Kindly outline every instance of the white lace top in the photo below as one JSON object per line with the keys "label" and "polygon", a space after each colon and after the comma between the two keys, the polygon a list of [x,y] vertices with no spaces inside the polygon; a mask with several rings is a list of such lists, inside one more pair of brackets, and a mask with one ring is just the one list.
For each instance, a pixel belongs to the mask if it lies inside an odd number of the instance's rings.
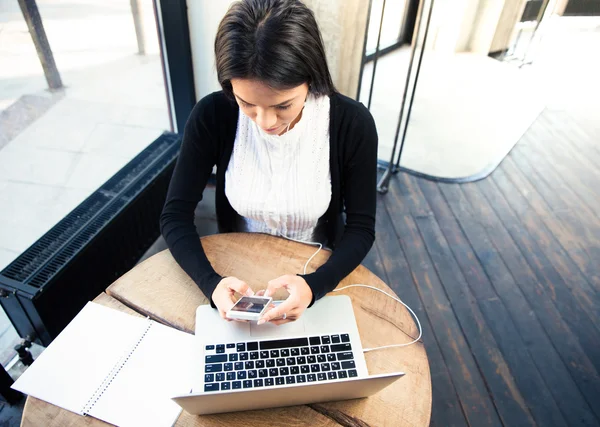
{"label": "white lace top", "polygon": [[324,242],[324,234],[319,219],[326,212],[331,200],[329,121],[330,99],[326,96],[318,98],[309,95],[305,104],[302,116],[294,128],[280,136],[267,134],[240,110],[234,148],[225,176],[225,193],[231,205],[243,219],[240,231],[260,232],[285,236],[298,240]]}

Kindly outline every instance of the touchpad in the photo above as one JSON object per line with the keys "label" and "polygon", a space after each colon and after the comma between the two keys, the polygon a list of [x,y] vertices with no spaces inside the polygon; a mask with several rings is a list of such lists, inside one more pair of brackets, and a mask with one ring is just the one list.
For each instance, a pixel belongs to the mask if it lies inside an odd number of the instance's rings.
{"label": "touchpad", "polygon": [[263,338],[282,338],[300,335],[305,335],[305,325],[302,317],[294,322],[290,322],[279,326],[271,323],[266,323],[258,326],[255,322],[250,322],[250,333],[252,337]]}

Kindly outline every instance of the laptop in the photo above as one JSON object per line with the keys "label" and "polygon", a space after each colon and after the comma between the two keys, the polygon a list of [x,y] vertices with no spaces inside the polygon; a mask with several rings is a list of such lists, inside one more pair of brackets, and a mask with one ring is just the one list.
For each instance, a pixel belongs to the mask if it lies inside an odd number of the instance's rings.
{"label": "laptop", "polygon": [[207,305],[197,307],[196,318],[197,353],[201,356],[194,373],[194,386],[189,394],[173,397],[174,401],[190,414],[211,414],[361,398],[373,395],[403,376],[403,372],[369,376],[361,342],[350,298],[344,295],[325,297],[319,300],[296,321],[279,326],[271,324],[258,325],[254,322],[224,322],[216,310]]}

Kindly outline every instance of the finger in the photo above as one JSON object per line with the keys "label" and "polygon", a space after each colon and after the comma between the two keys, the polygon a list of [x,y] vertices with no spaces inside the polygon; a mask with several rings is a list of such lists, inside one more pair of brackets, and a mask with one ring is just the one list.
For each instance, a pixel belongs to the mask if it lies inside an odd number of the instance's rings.
{"label": "finger", "polygon": [[296,302],[292,300],[288,299],[283,303],[279,305],[279,306],[265,312],[257,324],[259,325],[274,319],[282,318],[284,313],[291,313],[296,307]]}
{"label": "finger", "polygon": [[237,280],[227,285],[228,288],[233,290],[243,295],[249,296],[253,296],[254,295],[254,291],[244,282],[240,280]]}
{"label": "finger", "polygon": [[264,289],[262,289],[258,291],[255,294],[255,296],[263,296],[265,295],[265,291],[267,290]]}
{"label": "finger", "polygon": [[268,286],[265,292],[265,296],[271,296],[275,293],[277,289],[286,288],[288,284],[292,281],[293,276],[285,275],[268,282]]}

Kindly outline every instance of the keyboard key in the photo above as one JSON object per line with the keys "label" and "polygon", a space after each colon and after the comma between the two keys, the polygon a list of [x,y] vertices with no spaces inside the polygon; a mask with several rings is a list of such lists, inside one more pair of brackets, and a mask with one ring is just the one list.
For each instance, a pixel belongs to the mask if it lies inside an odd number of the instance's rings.
{"label": "keyboard key", "polygon": [[286,359],[286,364],[287,366],[291,366],[296,364],[296,361],[294,357],[290,357]]}
{"label": "keyboard key", "polygon": [[227,377],[226,375],[227,381],[232,381],[236,379],[236,373],[234,372],[227,372]]}
{"label": "keyboard key", "polygon": [[264,381],[264,385],[267,386],[273,386],[274,384],[274,379],[272,378],[265,378]]}
{"label": "keyboard key", "polygon": [[348,372],[348,376],[351,377],[357,377],[357,371],[353,369],[354,370],[349,370]]}
{"label": "keyboard key", "polygon": [[283,385],[285,384],[285,380],[284,377],[279,377],[275,378],[275,384],[278,385]]}
{"label": "keyboard key", "polygon": [[260,351],[260,359],[265,359],[269,358],[269,351]]}
{"label": "keyboard key", "polygon": [[350,339],[349,334],[342,334],[341,337],[341,341],[344,342],[350,342]]}
{"label": "keyboard key", "polygon": [[318,373],[317,376],[318,381],[323,381],[327,379],[327,377],[325,373]]}
{"label": "keyboard key", "polygon": [[212,383],[208,384],[205,384],[204,389],[205,392],[218,391],[219,391],[219,384],[217,383]]}
{"label": "keyboard key", "polygon": [[316,375],[314,374],[311,374],[307,375],[307,381],[310,382],[315,382],[316,380]]}
{"label": "keyboard key", "polygon": [[330,349],[328,345],[322,345],[320,348],[320,352],[323,353],[329,353]]}
{"label": "keyboard key", "polygon": [[331,353],[327,354],[327,361],[330,362],[336,361],[336,359],[335,354]]}
{"label": "keyboard key", "polygon": [[269,376],[274,377],[279,375],[279,370],[276,368],[270,368],[269,371]]}
{"label": "keyboard key", "polygon": [[208,350],[214,350],[215,348],[215,346],[213,345],[206,345],[205,349]]}
{"label": "keyboard key", "polygon": [[286,339],[265,341],[261,341],[260,346],[260,350],[268,350],[285,348],[298,347],[308,346],[308,338],[295,338],[293,339]]}
{"label": "keyboard key", "polygon": [[297,375],[296,378],[296,382],[299,383],[304,383],[306,382],[306,378],[305,375]]}
{"label": "keyboard key", "polygon": [[304,355],[309,355],[310,353],[310,349],[307,347],[302,347],[301,350],[301,354]]}
{"label": "keyboard key", "polygon": [[281,350],[281,357],[289,357],[290,353],[289,349],[285,349]]}
{"label": "keyboard key", "polygon": [[236,371],[244,369],[244,362],[235,362],[234,367]]}
{"label": "keyboard key", "polygon": [[285,366],[285,359],[281,358],[277,359],[276,360],[276,365],[279,367]]}
{"label": "keyboard key", "polygon": [[347,374],[346,371],[339,371],[338,374],[338,378],[341,379],[347,378]]}
{"label": "keyboard key", "polygon": [[221,363],[216,363],[218,364],[211,364],[205,365],[205,371],[206,373],[217,372],[221,372],[223,369],[223,367]]}
{"label": "keyboard key", "polygon": [[296,383],[295,378],[294,376],[286,376],[285,378],[286,384],[294,384]]}
{"label": "keyboard key", "polygon": [[220,344],[216,346],[216,353],[219,354],[224,353],[225,351],[225,346],[224,344]]}
{"label": "keyboard key", "polygon": [[258,372],[255,370],[250,370],[247,372],[249,380],[250,379],[254,379],[258,377]]}
{"label": "keyboard key", "polygon": [[352,349],[351,344],[349,343],[344,343],[340,344],[334,344],[330,346],[332,352],[351,351]]}
{"label": "keyboard key", "polygon": [[328,336],[322,336],[321,339],[322,344],[330,344],[331,342],[330,337]]}
{"label": "keyboard key", "polygon": [[267,359],[266,362],[266,366],[267,368],[271,368],[275,366],[275,360],[271,359]]}
{"label": "keyboard key", "polygon": [[240,389],[242,388],[242,384],[241,381],[233,381],[232,384],[232,389]]}
{"label": "keyboard key", "polygon": [[216,381],[220,382],[225,380],[225,373],[217,373],[215,379],[216,377]]}
{"label": "keyboard key", "polygon": [[308,356],[307,359],[307,363],[312,364],[316,363],[316,357],[314,356]]}
{"label": "keyboard key", "polygon": [[355,361],[353,360],[349,361],[345,361],[341,363],[342,368],[345,369],[355,369]]}
{"label": "keyboard key", "polygon": [[254,363],[254,361],[246,361],[244,365],[244,368],[247,370],[253,369],[255,368]]}
{"label": "keyboard key", "polygon": [[228,343],[227,345],[226,343],[226,348],[229,349],[234,348],[236,347],[234,343]]}
{"label": "keyboard key", "polygon": [[325,355],[318,355],[317,358],[317,362],[322,363],[326,362],[326,360],[327,360]]}
{"label": "keyboard key", "polygon": [[337,379],[337,373],[335,372],[328,372],[328,378],[329,380],[333,380]]}
{"label": "keyboard key", "polygon": [[306,364],[306,357],[302,356],[298,356],[296,359],[297,364],[300,365]]}
{"label": "keyboard key", "polygon": [[234,362],[238,361],[238,354],[236,353],[233,353],[229,354],[229,360],[230,362]]}
{"label": "keyboard key", "polygon": [[257,351],[258,349],[258,342],[250,342],[246,344],[247,348],[247,351]]}
{"label": "keyboard key", "polygon": [[245,380],[247,378],[247,374],[246,371],[241,371],[237,372],[237,379],[240,380]]}
{"label": "keyboard key", "polygon": [[340,342],[340,336],[338,335],[332,335],[331,338],[333,344],[341,343]]}
{"label": "keyboard key", "polygon": [[257,360],[255,363],[256,368],[259,369],[264,368],[265,366],[265,361],[263,360]]}
{"label": "keyboard key", "polygon": [[341,353],[337,353],[337,357],[338,361],[347,360],[353,359],[353,353],[351,352],[339,352]]}
{"label": "keyboard key", "polygon": [[263,380],[261,379],[255,379],[254,382],[254,387],[263,387]]}
{"label": "keyboard key", "polygon": [[[331,365],[331,369],[332,371],[336,371],[341,369],[340,364],[339,362],[332,362]],[[345,361],[344,363],[346,363]],[[353,361],[352,363],[354,363]]]}
{"label": "keyboard key", "polygon": [[205,357],[205,363],[208,364],[213,363],[217,363],[226,362],[227,360],[227,355],[208,355],[206,356]]}
{"label": "keyboard key", "polygon": [[255,352],[251,352],[250,354],[250,358],[251,360],[255,360],[259,359],[259,354],[256,350]]}
{"label": "keyboard key", "polygon": [[312,364],[310,368],[311,368],[311,372],[315,373],[316,372],[320,372],[320,365],[316,364]]}
{"label": "keyboard key", "polygon": [[205,374],[204,381],[206,383],[214,382],[214,374]]}
{"label": "keyboard key", "polygon": [[291,356],[299,356],[300,354],[300,349],[298,348],[292,348],[290,351]]}
{"label": "keyboard key", "polygon": [[317,346],[321,344],[320,337],[311,337],[309,341],[311,346]]}
{"label": "keyboard key", "polygon": [[289,368],[287,367],[283,367],[279,369],[279,373],[281,376],[285,376],[289,375]]}
{"label": "keyboard key", "polygon": [[244,390],[246,388],[252,388],[253,383],[252,380],[244,380],[243,382],[243,386]]}
{"label": "keyboard key", "polygon": [[326,372],[331,370],[330,364],[328,363],[322,363],[321,366],[321,371]]}
{"label": "keyboard key", "polygon": [[319,348],[320,347],[314,346],[310,348],[311,355],[312,354],[318,354],[320,353]]}
{"label": "keyboard key", "polygon": [[292,375],[296,375],[300,373],[300,368],[297,366],[293,366],[290,368],[290,372]]}
{"label": "keyboard key", "polygon": [[310,372],[310,368],[309,365],[302,365],[300,368],[301,373],[306,374]]}
{"label": "keyboard key", "polygon": [[242,353],[239,353],[239,360],[244,361],[249,360],[249,354],[246,352]]}
{"label": "keyboard key", "polygon": [[236,348],[237,352],[245,352],[246,350],[246,348],[245,343],[238,343]]}
{"label": "keyboard key", "polygon": [[230,387],[230,382],[224,382],[222,383],[221,384],[221,390],[230,390],[231,386]]}
{"label": "keyboard key", "polygon": [[263,378],[268,376],[268,370],[266,369],[260,369],[258,372],[260,378]]}
{"label": "keyboard key", "polygon": [[232,371],[233,369],[233,363],[225,363],[224,366],[224,371]]}
{"label": "keyboard key", "polygon": [[271,350],[270,353],[270,357],[273,358],[278,358],[280,357],[279,352],[279,350]]}

